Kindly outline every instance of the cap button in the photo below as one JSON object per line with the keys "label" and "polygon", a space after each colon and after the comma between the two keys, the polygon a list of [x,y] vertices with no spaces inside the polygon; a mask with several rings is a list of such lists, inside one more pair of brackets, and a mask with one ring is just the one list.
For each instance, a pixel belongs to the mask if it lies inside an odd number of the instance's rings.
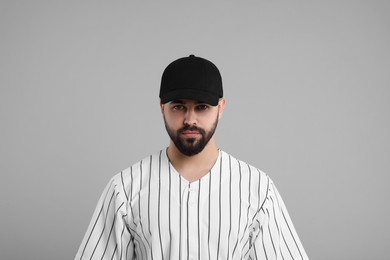
{"label": "cap button", "polygon": [[194,57],[196,56],[192,54],[188,57]]}

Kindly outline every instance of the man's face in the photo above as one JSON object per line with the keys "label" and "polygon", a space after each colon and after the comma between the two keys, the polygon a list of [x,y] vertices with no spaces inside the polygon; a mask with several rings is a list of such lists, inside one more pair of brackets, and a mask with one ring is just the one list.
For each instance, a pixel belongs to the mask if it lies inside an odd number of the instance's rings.
{"label": "man's face", "polygon": [[172,141],[181,153],[187,156],[192,156],[201,152],[209,142],[213,136],[218,123],[219,118],[221,114],[221,103],[214,107],[205,103],[191,100],[176,100],[163,105],[161,105],[166,129]]}

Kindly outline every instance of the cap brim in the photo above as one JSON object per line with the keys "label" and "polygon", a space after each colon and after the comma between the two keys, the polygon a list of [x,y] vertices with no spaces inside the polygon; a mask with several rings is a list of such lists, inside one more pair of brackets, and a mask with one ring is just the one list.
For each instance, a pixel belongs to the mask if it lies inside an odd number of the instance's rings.
{"label": "cap brim", "polygon": [[194,100],[207,103],[208,104],[214,106],[218,105],[219,99],[221,98],[217,95],[214,95],[211,93],[198,90],[184,89],[179,89],[181,90],[176,90],[166,93],[161,97],[161,101],[163,104],[167,103],[171,101],[185,99]]}

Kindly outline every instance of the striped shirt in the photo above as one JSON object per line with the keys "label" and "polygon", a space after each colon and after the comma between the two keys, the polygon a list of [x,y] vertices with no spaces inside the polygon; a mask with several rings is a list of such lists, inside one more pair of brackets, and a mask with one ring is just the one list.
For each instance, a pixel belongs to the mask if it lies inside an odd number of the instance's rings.
{"label": "striped shirt", "polygon": [[142,160],[114,176],[105,188],[75,259],[115,259],[119,260],[130,259],[181,259],[185,260],[198,259],[308,259],[291,221],[285,206],[271,179],[263,172],[254,167],[243,162],[220,150],[217,161],[208,174],[196,181],[190,183],[176,171],[170,162],[165,149]]}

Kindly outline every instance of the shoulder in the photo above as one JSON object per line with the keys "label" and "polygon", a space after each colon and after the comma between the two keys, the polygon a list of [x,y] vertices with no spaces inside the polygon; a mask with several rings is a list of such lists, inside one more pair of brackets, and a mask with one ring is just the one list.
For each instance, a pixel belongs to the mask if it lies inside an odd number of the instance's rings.
{"label": "shoulder", "polygon": [[117,173],[111,178],[110,182],[123,186],[125,190],[128,190],[131,183],[135,182],[143,172],[147,172],[151,166],[152,163],[158,162],[161,158],[161,157],[165,158],[164,154],[165,150],[164,149],[155,152],[134,163],[128,167]]}
{"label": "shoulder", "polygon": [[229,165],[234,171],[238,171],[242,174],[249,174],[253,177],[268,179],[269,179],[269,176],[264,172],[258,168],[240,159],[239,159],[232,155],[226,152],[221,150],[221,160],[224,161],[224,164],[229,164]]}
{"label": "shoulder", "polygon": [[225,168],[229,167],[229,169],[232,173],[234,179],[238,182],[247,187],[250,187],[250,191],[252,194],[257,193],[263,197],[267,196],[270,186],[273,185],[270,177],[265,172],[254,166],[229,154],[228,152],[221,151],[221,159]]}

